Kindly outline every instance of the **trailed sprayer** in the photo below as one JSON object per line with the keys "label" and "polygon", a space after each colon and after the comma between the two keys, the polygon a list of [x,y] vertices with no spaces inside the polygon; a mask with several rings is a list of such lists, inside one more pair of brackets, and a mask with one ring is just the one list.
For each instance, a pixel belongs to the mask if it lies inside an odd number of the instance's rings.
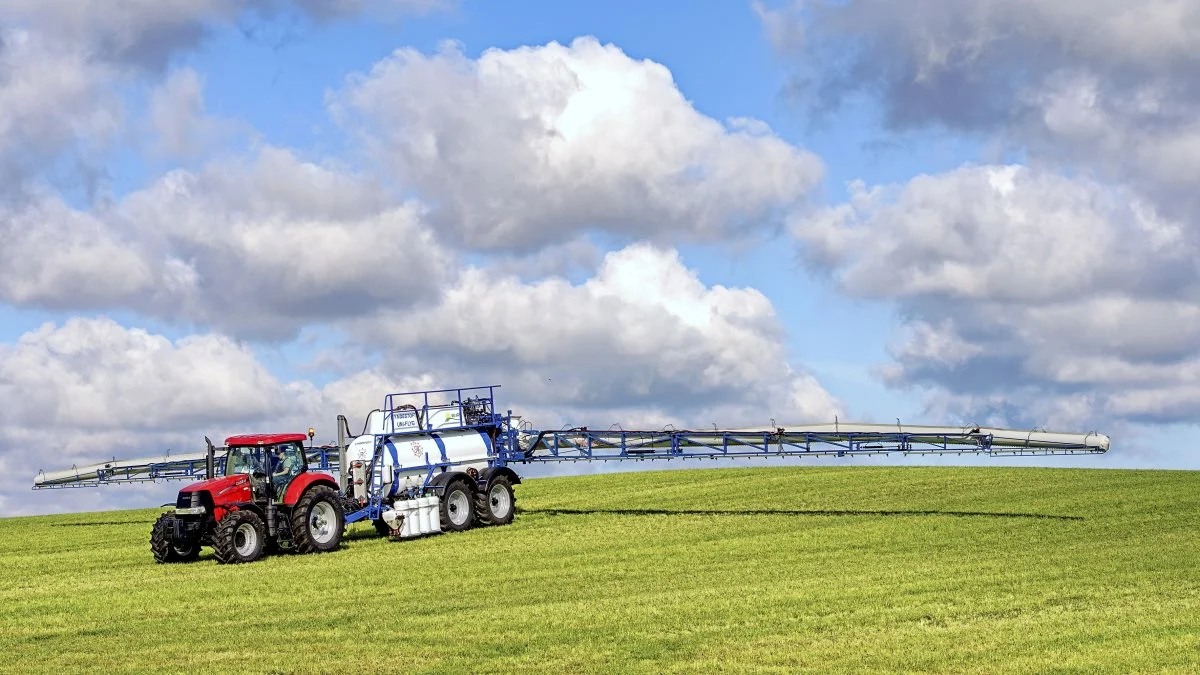
{"label": "trailed sprayer", "polygon": [[1099,454],[1109,450],[1110,438],[1098,433],[1069,433],[976,427],[858,424],[841,422],[707,430],[591,430],[585,427],[538,431],[508,410],[501,415],[494,404],[497,386],[433,390],[387,394],[381,407],[368,413],[361,434],[351,434],[346,416],[337,416],[338,443],[313,446],[314,432],[231,436],[219,451],[206,437],[206,452],[106,462],[54,472],[39,472],[34,489],[78,487],[163,480],[196,480],[180,490],[174,508],[163,513],[153,525],[149,544],[158,563],[196,560],[203,546],[210,546],[218,563],[250,562],[272,552],[320,553],[338,548],[347,524],[369,520],[380,535],[405,539],[512,522],[516,504],[514,487],[522,481],[514,467],[546,463],[842,456],[898,453],[1012,455]]}

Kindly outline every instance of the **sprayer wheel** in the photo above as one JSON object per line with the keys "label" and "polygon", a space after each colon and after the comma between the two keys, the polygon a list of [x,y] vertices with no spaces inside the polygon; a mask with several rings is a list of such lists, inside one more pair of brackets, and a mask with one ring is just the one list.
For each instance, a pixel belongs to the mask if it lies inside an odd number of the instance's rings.
{"label": "sprayer wheel", "polygon": [[502,525],[510,523],[514,517],[516,500],[510,480],[503,476],[497,476],[489,482],[486,490],[479,492],[475,495],[475,506],[476,518],[481,525]]}
{"label": "sprayer wheel", "polygon": [[449,482],[446,487],[439,505],[440,522],[442,531],[451,532],[464,531],[475,525],[474,496],[470,485],[464,478],[457,478]]}

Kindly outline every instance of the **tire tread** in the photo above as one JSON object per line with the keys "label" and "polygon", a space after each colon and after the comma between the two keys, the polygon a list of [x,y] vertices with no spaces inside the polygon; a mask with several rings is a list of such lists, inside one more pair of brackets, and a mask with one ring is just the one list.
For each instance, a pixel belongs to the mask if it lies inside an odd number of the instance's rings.
{"label": "tire tread", "polygon": [[[293,537],[292,544],[295,551],[300,554],[319,553],[337,549],[341,542],[342,532],[345,526],[345,518],[343,506],[336,492],[327,486],[319,485],[307,490],[293,508],[290,516],[291,532]],[[334,508],[338,522],[338,535],[327,549],[320,548],[309,536],[308,525],[308,515],[312,508],[319,501],[326,501]]]}
{"label": "tire tread", "polygon": [[196,542],[187,552],[181,554],[173,544],[171,523],[176,519],[172,513],[162,513],[152,526],[150,541],[150,547],[156,563],[162,564],[193,561],[198,558],[200,550],[200,543]]}
{"label": "tire tread", "polygon": [[[213,537],[214,556],[219,564],[236,564],[255,561],[265,555],[267,533],[262,518],[252,511],[238,510],[228,512],[218,524]],[[237,553],[234,542],[234,534],[239,525],[246,521],[251,522],[258,532],[262,546],[258,555],[250,560],[243,560]]]}
{"label": "tire tread", "polygon": [[[504,476],[495,476],[488,484],[485,490],[477,492],[474,497],[475,515],[477,523],[482,526],[490,526],[508,524],[512,520],[516,507],[516,498],[513,492],[510,480]],[[498,483],[502,483],[508,486],[511,503],[511,509],[508,517],[504,519],[496,519],[490,507],[490,490]]]}

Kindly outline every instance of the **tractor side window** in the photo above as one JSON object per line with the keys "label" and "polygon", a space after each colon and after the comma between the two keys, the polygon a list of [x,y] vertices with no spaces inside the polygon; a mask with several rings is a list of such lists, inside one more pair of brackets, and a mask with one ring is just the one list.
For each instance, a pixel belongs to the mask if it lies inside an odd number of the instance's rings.
{"label": "tractor side window", "polygon": [[299,443],[278,444],[273,451],[274,459],[273,480],[275,484],[277,494],[282,496],[291,480],[301,473],[304,461],[303,448]]}

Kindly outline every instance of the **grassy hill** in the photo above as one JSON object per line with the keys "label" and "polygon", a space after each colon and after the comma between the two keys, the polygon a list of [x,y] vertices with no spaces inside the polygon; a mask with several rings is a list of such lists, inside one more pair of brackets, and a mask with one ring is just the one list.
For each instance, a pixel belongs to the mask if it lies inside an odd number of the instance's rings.
{"label": "grassy hill", "polygon": [[341,550],[327,555],[275,557],[245,566],[218,566],[207,548],[197,564],[156,566],[146,545],[155,510],[0,520],[0,653],[4,671],[154,670],[239,672],[493,672],[950,671],[1197,672],[1200,664],[1200,472],[947,468],[829,468],[672,471],[532,480],[517,488],[519,514],[513,525],[397,542],[376,538],[370,525],[353,525]]}

